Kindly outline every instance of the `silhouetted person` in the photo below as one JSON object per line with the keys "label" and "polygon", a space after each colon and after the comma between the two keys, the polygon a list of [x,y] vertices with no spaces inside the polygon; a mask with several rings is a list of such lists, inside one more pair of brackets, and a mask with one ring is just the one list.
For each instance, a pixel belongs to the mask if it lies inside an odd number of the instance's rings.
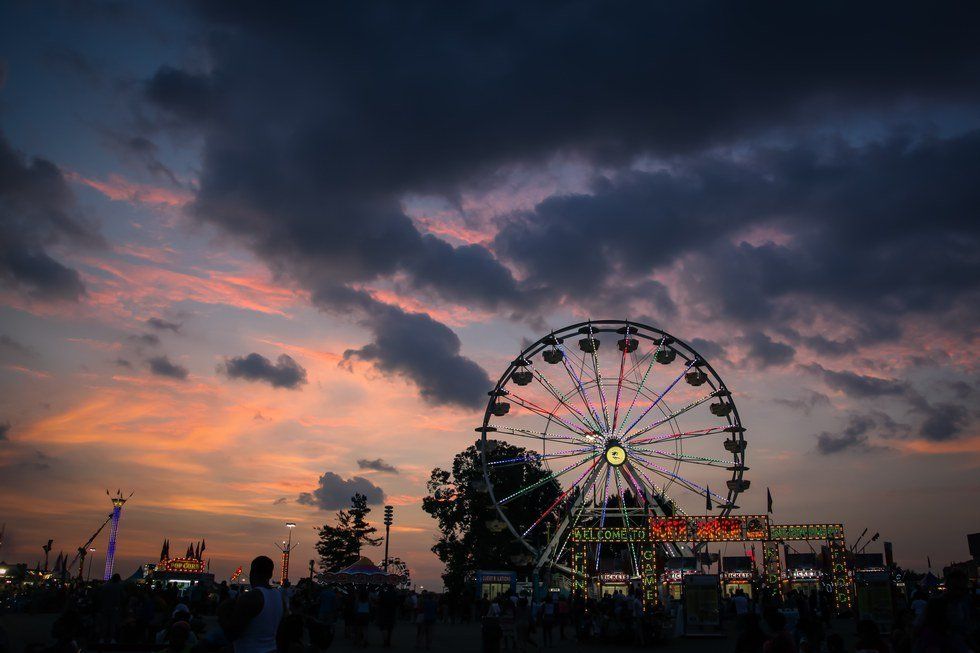
{"label": "silhouetted person", "polygon": [[269,586],[274,566],[272,560],[265,556],[259,556],[252,561],[249,576],[251,590],[240,595],[231,607],[231,612],[221,621],[226,635],[233,643],[235,653],[275,653],[277,649],[276,632],[285,612],[285,607],[282,594]]}
{"label": "silhouetted person", "polygon": [[742,615],[741,621],[742,631],[738,637],[735,648],[735,653],[762,653],[764,645],[767,639],[766,634],[760,626],[758,615],[754,613],[748,612]]}

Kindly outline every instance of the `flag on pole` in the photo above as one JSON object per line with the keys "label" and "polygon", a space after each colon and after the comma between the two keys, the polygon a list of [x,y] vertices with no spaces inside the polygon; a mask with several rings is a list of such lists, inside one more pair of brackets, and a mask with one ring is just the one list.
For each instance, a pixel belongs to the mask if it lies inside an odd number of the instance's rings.
{"label": "flag on pole", "polygon": [[773,501],[771,493],[769,488],[767,486],[767,513],[773,513]]}

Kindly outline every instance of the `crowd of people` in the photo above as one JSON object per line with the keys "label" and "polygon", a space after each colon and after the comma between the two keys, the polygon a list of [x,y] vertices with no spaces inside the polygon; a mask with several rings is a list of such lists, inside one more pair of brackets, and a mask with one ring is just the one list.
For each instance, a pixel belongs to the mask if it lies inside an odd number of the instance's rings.
{"label": "crowd of people", "polygon": [[872,619],[862,619],[857,622],[853,648],[849,647],[843,635],[844,628],[834,629],[829,597],[795,591],[780,605],[772,602],[756,605],[743,595],[731,601],[738,634],[735,647],[736,653],[842,653],[849,650],[865,653],[977,653],[980,649],[977,596],[971,592],[966,574],[960,570],[954,570],[947,576],[945,590],[930,597],[924,590],[917,590],[909,601],[897,596],[894,622],[883,628]]}
{"label": "crowd of people", "polygon": [[[338,637],[355,647],[392,646],[395,629],[413,631],[415,649],[431,650],[441,624],[478,623],[483,650],[489,653],[563,647],[572,642],[585,646],[654,647],[678,633],[680,601],[651,608],[636,591],[612,592],[595,599],[548,593],[540,599],[511,592],[494,597],[457,596],[389,587],[324,587],[303,579],[296,587],[272,587],[273,562],[263,555],[252,562],[248,586],[196,584],[182,591],[173,586],[122,582],[117,574],[107,583],[52,584],[5,596],[5,609],[57,611],[48,642],[31,642],[14,651],[8,633],[0,632],[0,653],[79,653],[83,651],[151,651],[169,653],[314,653],[330,648]],[[739,653],[839,653],[845,651],[893,653],[980,653],[976,599],[963,572],[949,573],[944,591],[931,596],[919,590],[906,605],[900,600],[894,623],[882,630],[873,620],[858,621],[856,636],[850,623],[834,619],[833,597],[828,593],[792,591],[787,597],[766,597],[757,601],[739,590],[721,601],[723,616],[733,623],[734,641],[714,647]]]}

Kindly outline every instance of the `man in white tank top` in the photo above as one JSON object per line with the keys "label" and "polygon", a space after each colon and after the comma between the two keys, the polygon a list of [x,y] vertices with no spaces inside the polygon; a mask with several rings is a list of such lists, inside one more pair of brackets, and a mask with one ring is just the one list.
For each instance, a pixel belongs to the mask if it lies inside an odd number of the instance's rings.
{"label": "man in white tank top", "polygon": [[251,591],[244,592],[236,601],[225,630],[226,635],[232,640],[235,653],[275,653],[277,648],[276,637],[277,629],[285,611],[285,607],[282,593],[270,586],[274,566],[272,560],[265,556],[259,556],[252,561],[249,576]]}

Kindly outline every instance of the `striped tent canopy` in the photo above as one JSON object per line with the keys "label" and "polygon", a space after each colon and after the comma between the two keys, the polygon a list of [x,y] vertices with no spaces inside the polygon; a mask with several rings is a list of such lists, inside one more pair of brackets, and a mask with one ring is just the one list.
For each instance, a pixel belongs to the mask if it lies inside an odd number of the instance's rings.
{"label": "striped tent canopy", "polygon": [[362,556],[353,564],[346,568],[336,572],[324,574],[323,580],[328,583],[356,585],[396,585],[403,580],[402,575],[386,572],[379,568],[368,558]]}

